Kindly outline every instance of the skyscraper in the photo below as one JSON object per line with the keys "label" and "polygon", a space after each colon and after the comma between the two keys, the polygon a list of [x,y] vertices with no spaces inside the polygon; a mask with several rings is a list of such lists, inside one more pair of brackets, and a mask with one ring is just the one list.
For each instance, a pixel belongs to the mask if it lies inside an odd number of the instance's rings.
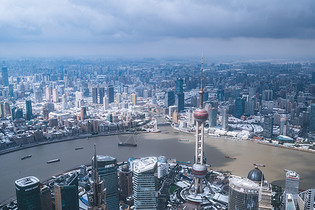
{"label": "skyscraper", "polygon": [[224,130],[228,130],[228,117],[227,110],[225,107],[222,111],[222,129]]}
{"label": "skyscraper", "polygon": [[26,100],[26,120],[31,120],[32,116],[32,104],[31,100]]}
{"label": "skyscraper", "polygon": [[92,188],[92,192],[88,192],[88,201],[89,205],[88,210],[105,210],[106,208],[106,202],[105,198],[106,194],[106,189],[104,189],[104,184],[103,180],[101,180],[98,174],[98,164],[97,166],[98,161],[93,161],[97,159],[96,150],[96,145],[94,145],[94,156],[92,159],[92,170],[93,175],[91,179],[90,178],[90,183]]}
{"label": "skyscraper", "polygon": [[175,96],[174,91],[167,91],[165,95],[165,105],[166,107],[173,106],[175,103]]}
{"label": "skyscraper", "polygon": [[18,108],[15,113],[15,119],[19,119],[23,118],[23,109],[22,108]]}
{"label": "skyscraper", "polygon": [[41,209],[40,188],[40,184],[39,179],[33,176],[28,176],[30,177],[25,177],[15,181],[17,203],[18,209]]}
{"label": "skyscraper", "polygon": [[[118,185],[117,164],[117,159],[110,156],[107,156],[97,155],[97,167],[98,174],[100,178],[104,182],[104,186],[106,189],[106,201],[108,208],[109,209],[114,210],[119,209],[119,198]],[[94,167],[94,156],[92,160],[92,164]]]}
{"label": "skyscraper", "polygon": [[3,118],[5,117],[4,104],[3,102],[0,102],[0,117]]}
{"label": "skyscraper", "polygon": [[134,106],[137,105],[137,94],[133,93],[131,94],[130,95],[130,101]]}
{"label": "skyscraper", "polygon": [[228,209],[234,210],[239,209],[239,210],[243,209],[250,210],[258,210],[259,202],[259,185],[252,181],[246,178],[236,177],[238,176],[231,176],[233,177],[229,179],[229,196]]}
{"label": "skyscraper", "polygon": [[129,196],[131,195],[133,191],[132,190],[132,173],[130,169],[129,171],[129,167],[128,165],[124,165],[120,173],[119,174],[119,181],[120,197],[124,200]]}
{"label": "skyscraper", "polygon": [[103,100],[105,93],[105,88],[104,87],[100,87],[99,90],[99,103],[102,104],[103,104]]}
{"label": "skyscraper", "polygon": [[183,93],[183,79],[179,78],[178,78],[175,83],[176,87],[175,86],[176,90],[176,94],[181,93]]}
{"label": "skyscraper", "polygon": [[263,136],[267,138],[271,138],[273,134],[273,117],[271,116],[266,116],[264,117],[263,130]]}
{"label": "skyscraper", "polygon": [[147,158],[143,158],[137,159],[132,161],[133,181],[134,201],[135,209],[152,209],[152,210],[157,208],[157,200],[156,198],[157,184],[156,178],[154,174],[156,173],[157,169],[157,158],[155,157],[145,157]]}
{"label": "skyscraper", "polygon": [[10,84],[9,85],[9,96],[13,97],[14,95],[14,85]]}
{"label": "skyscraper", "polygon": [[184,102],[185,104],[184,99],[184,93],[178,93],[176,96],[175,101],[176,99],[175,104],[176,104],[178,108],[178,112],[180,112],[184,110]]}
{"label": "skyscraper", "polygon": [[51,100],[51,96],[52,92],[51,87],[47,86],[46,89],[46,102],[50,102]]}
{"label": "skyscraper", "polygon": [[183,83],[183,79],[180,78],[176,80],[175,85],[176,96],[175,100],[175,104],[176,104],[178,108],[178,112],[180,112],[184,110],[184,106],[185,104],[184,100]]}
{"label": "skyscraper", "polygon": [[315,189],[309,189],[300,193],[299,193],[298,197],[298,201],[299,209],[302,210],[314,210],[315,206]]}
{"label": "skyscraper", "polygon": [[87,118],[87,107],[81,107],[80,113],[80,117],[82,121],[83,120]]}
{"label": "skyscraper", "polygon": [[108,86],[107,89],[107,96],[109,99],[109,103],[113,103],[114,101],[114,87],[112,86]]}
{"label": "skyscraper", "polygon": [[38,103],[42,102],[42,92],[39,88],[38,90],[36,90],[34,94],[35,94],[35,101]]}
{"label": "skyscraper", "polygon": [[59,101],[58,89],[57,88],[53,88],[53,102],[56,103]]}
{"label": "skyscraper", "polygon": [[9,86],[8,75],[8,71],[7,67],[2,67],[2,81],[4,86]]}
{"label": "skyscraper", "polygon": [[214,127],[217,126],[217,109],[213,107],[209,109],[209,125],[210,127]]}
{"label": "skyscraper", "polygon": [[41,203],[41,208],[47,210],[51,210],[53,209],[53,205],[51,192],[49,187],[46,185],[45,185],[40,189]]}
{"label": "skyscraper", "polygon": [[244,113],[244,100],[242,98],[238,97],[235,100],[234,112],[234,116],[237,118],[240,118]]}
{"label": "skyscraper", "polygon": [[103,105],[104,111],[109,109],[109,99],[106,95],[103,99]]}
{"label": "skyscraper", "polygon": [[285,117],[282,117],[280,120],[280,135],[282,135],[286,136],[288,131],[288,126],[287,121]]}
{"label": "skyscraper", "polygon": [[66,179],[61,182],[56,182],[54,186],[55,200],[55,210],[70,209],[79,209],[78,187],[78,173],[74,172],[70,177]]}
{"label": "skyscraper", "polygon": [[297,204],[297,200],[299,189],[299,183],[300,177],[298,173],[294,171],[286,170],[286,179],[284,193],[285,191],[285,199],[287,194],[291,194],[293,198],[295,206]]}
{"label": "skyscraper", "polygon": [[98,103],[98,96],[97,91],[97,87],[93,87],[95,88],[92,88],[92,101],[95,105],[96,104]]}
{"label": "skyscraper", "polygon": [[315,104],[311,104],[310,118],[309,121],[309,131],[311,132],[315,132]]}

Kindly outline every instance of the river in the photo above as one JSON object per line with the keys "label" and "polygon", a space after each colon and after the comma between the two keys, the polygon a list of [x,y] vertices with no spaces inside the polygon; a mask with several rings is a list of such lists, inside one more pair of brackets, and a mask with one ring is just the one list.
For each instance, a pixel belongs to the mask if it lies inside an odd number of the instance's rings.
{"label": "river", "polygon": [[[120,161],[125,161],[130,157],[158,156],[161,155],[183,161],[193,161],[194,151],[194,135],[179,132],[173,129],[169,126],[161,126],[162,133],[146,133],[136,135],[137,147],[118,147],[119,136],[103,136],[86,138],[38,146],[6,154],[0,156],[0,187],[0,203],[8,199],[15,195],[15,190],[14,181],[22,177],[33,175],[43,181],[49,179],[52,175],[56,175],[84,164],[90,164],[93,153],[93,145],[96,144],[98,154],[116,157]],[[315,153],[310,153],[298,151],[258,144],[250,141],[235,141],[222,138],[205,137],[205,154],[207,158],[207,163],[217,170],[230,170],[234,175],[246,176],[253,167],[254,163],[266,164],[266,167],[261,169],[268,181],[283,185],[285,177],[284,169],[289,169],[297,171],[301,175],[300,188],[307,189],[315,187],[315,163]],[[45,161],[58,158],[62,161],[49,164]],[[25,156],[31,154],[31,158],[21,160],[21,157]],[[224,157],[227,156],[234,157],[237,159],[229,159]],[[84,147],[80,150],[75,150],[76,147]]]}

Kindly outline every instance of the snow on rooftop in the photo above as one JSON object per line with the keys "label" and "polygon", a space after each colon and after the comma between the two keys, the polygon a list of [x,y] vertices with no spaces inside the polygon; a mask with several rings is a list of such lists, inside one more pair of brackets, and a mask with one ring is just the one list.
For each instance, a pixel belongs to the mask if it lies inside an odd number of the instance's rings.
{"label": "snow on rooftop", "polygon": [[156,165],[157,161],[157,158],[155,157],[146,157],[144,158],[136,159],[132,161],[132,170],[137,173],[140,173],[148,171],[153,170]]}
{"label": "snow on rooftop", "polygon": [[252,181],[246,178],[244,178],[236,176],[231,176],[233,177],[229,179],[230,187],[237,191],[244,193],[258,193],[258,191],[259,185]]}
{"label": "snow on rooftop", "polygon": [[26,187],[34,184],[39,183],[39,179],[33,176],[29,176],[27,177],[26,177],[19,179],[15,181],[15,184],[20,187]]}

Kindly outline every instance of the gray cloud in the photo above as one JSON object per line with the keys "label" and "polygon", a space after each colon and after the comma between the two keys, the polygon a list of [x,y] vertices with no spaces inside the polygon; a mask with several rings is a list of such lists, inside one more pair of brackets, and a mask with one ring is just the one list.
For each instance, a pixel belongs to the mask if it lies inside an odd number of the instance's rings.
{"label": "gray cloud", "polygon": [[215,0],[211,1],[201,0],[197,1],[191,0],[73,0],[48,0],[44,1],[36,0],[1,0],[0,9],[0,46],[6,46],[10,43],[15,46],[20,46],[35,43],[39,45],[65,45],[74,46],[78,45],[85,46],[102,45],[106,47],[122,47],[122,45],[135,46],[148,46],[150,42],[153,47],[155,43],[166,43],[168,39],[180,43],[191,40],[199,40],[200,44],[204,40],[217,40],[220,44],[228,43],[232,40],[260,39],[264,41],[272,39],[294,40],[294,43],[314,42],[315,36],[315,1],[311,0],[281,0],[277,1],[271,0]]}

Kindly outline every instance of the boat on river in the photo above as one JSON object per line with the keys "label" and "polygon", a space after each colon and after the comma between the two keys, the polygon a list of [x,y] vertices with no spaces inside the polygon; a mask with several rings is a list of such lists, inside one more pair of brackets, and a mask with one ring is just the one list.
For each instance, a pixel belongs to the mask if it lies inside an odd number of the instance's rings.
{"label": "boat on river", "polygon": [[117,137],[119,138],[118,146],[134,147],[137,147],[137,144],[135,138],[135,134],[131,135],[130,135],[126,138],[128,139],[124,139],[124,136]]}
{"label": "boat on river", "polygon": [[21,160],[28,159],[26,158],[31,158],[32,156],[33,155],[29,155],[22,157]]}
{"label": "boat on river", "polygon": [[235,157],[225,156],[225,158],[230,159],[237,159]]}
{"label": "boat on river", "polygon": [[54,159],[47,161],[47,164],[54,163],[55,162],[59,162],[61,160],[59,159]]}

